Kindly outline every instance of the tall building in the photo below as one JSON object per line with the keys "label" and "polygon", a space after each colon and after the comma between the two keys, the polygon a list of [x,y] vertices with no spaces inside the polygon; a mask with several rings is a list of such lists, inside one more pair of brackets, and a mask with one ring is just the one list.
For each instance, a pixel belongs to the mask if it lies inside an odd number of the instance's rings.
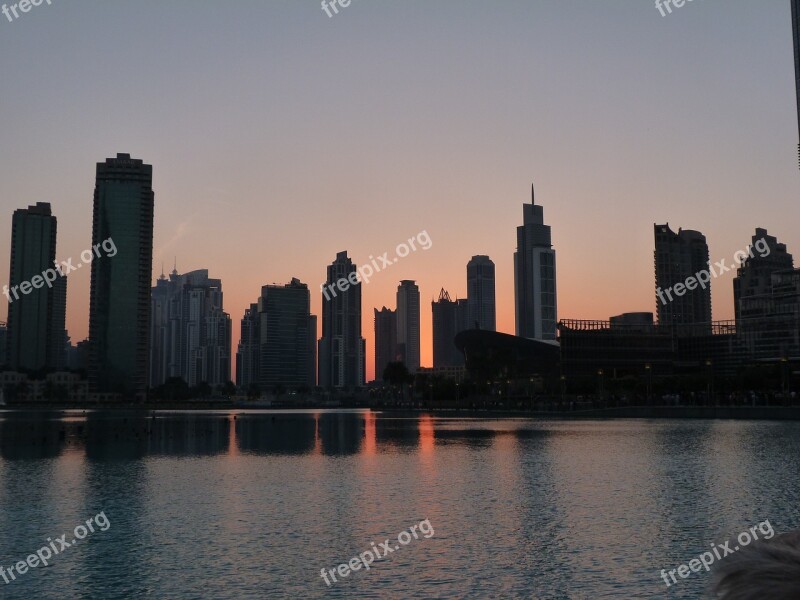
{"label": "tall building", "polygon": [[42,274],[46,271],[53,272],[56,255],[57,220],[52,214],[50,204],[41,202],[26,209],[18,209],[13,213],[12,222],[11,249],[9,286],[3,290],[9,301],[8,312],[6,352],[8,365],[11,369],[59,369],[64,368],[66,295],[66,277],[58,276],[46,286]]}
{"label": "tall building", "polygon": [[[760,313],[759,309],[755,307],[762,298],[771,296],[772,286],[772,275],[778,271],[793,270],[793,256],[787,252],[785,244],[779,243],[774,236],[768,235],[767,230],[758,227],[752,239],[751,248],[755,248],[760,241],[760,247],[765,247],[769,251],[758,252],[754,251],[752,257],[746,257],[737,270],[737,275],[733,281],[734,299],[734,307],[737,324],[741,326],[740,321],[751,317],[750,310],[755,309],[756,314]],[[744,314],[741,312],[744,305]]]}
{"label": "tall building", "polygon": [[[681,229],[676,233],[671,230],[668,224],[662,225],[654,224],[655,243],[654,260],[655,264],[656,298],[658,321],[661,326],[701,325],[707,327],[710,333],[712,312],[710,282],[703,287],[699,285],[692,290],[685,288],[682,295],[677,295],[676,285],[685,286],[686,280],[700,272],[708,270],[709,260],[709,252],[705,236],[697,231]],[[672,294],[667,294],[666,290],[671,290]]]}
{"label": "tall building", "polygon": [[240,340],[238,346],[236,358],[236,385],[246,390],[251,384],[258,384],[259,372],[260,344],[260,318],[258,310],[258,304],[251,304],[245,312],[241,321]]}
{"label": "tall building", "polygon": [[316,386],[316,341],[317,323],[316,316],[310,314],[310,294],[307,286],[294,277],[290,283],[283,286],[269,285],[263,286],[258,304],[260,342],[258,383],[262,390],[273,390],[277,387],[290,390],[306,387],[310,388]]}
{"label": "tall building", "polygon": [[7,367],[7,356],[6,352],[7,346],[7,326],[5,322],[0,322],[0,370]]}
{"label": "tall building", "polygon": [[420,366],[420,297],[419,288],[413,280],[403,280],[398,287],[397,294],[397,347],[400,360],[404,362],[410,373],[416,373]]}
{"label": "tall building", "polygon": [[757,228],[750,247],[751,256],[746,257],[742,262],[733,281],[736,332],[752,360],[778,360],[784,357],[793,357],[800,354],[800,270],[795,270],[792,255],[787,252],[785,244],[779,242],[764,229]]}
{"label": "tall building", "polygon": [[396,312],[384,306],[381,310],[374,309],[375,358],[375,381],[382,381],[385,369],[388,364],[397,360],[397,329]]}
{"label": "tall building", "polygon": [[496,331],[495,275],[495,265],[488,256],[478,255],[472,257],[467,266],[467,298],[470,328],[476,328],[491,331]]}
{"label": "tall building", "polygon": [[150,321],[154,193],[152,187],[152,166],[127,154],[117,154],[116,158],[109,158],[103,163],[98,163],[94,195],[92,240],[93,246],[111,238],[118,250],[114,257],[102,255],[91,262],[89,387],[92,394],[114,394],[125,400],[146,400],[149,372]]}
{"label": "tall building", "polygon": [[551,227],[544,224],[543,207],[535,205],[535,193],[532,185],[531,204],[523,205],[523,225],[517,228],[517,249],[514,255],[515,283],[515,306],[516,336],[545,340],[556,340],[557,306],[556,275],[556,254],[551,243]]}
{"label": "tall building", "polygon": [[467,299],[455,299],[456,309],[456,332],[458,332],[474,328],[474,323],[470,324],[469,312],[469,308]]}
{"label": "tall building", "polygon": [[463,330],[459,321],[460,316],[458,302],[452,301],[447,291],[441,288],[438,300],[432,302],[433,356],[433,365],[434,369],[443,367],[464,366],[464,359],[462,354],[455,345],[454,340],[456,334]]}
{"label": "tall building", "polygon": [[322,336],[319,341],[319,385],[326,388],[348,388],[359,387],[364,384],[366,367],[365,356],[365,341],[361,334],[361,282],[355,279],[356,267],[345,251],[338,253],[332,264],[327,267],[327,278],[323,293],[322,308]]}
{"label": "tall building", "polygon": [[[791,0],[791,7],[793,34],[794,55],[796,90],[796,98],[798,121],[798,127],[800,131],[800,0]],[[797,147],[800,154],[800,142]]]}
{"label": "tall building", "polygon": [[173,270],[168,279],[162,274],[152,289],[150,366],[150,386],[155,387],[163,384],[169,378],[180,377],[192,387],[204,382],[213,387],[222,385],[230,380],[231,346],[231,318],[223,309],[223,296],[221,279],[209,279],[208,270],[202,269],[183,274]]}

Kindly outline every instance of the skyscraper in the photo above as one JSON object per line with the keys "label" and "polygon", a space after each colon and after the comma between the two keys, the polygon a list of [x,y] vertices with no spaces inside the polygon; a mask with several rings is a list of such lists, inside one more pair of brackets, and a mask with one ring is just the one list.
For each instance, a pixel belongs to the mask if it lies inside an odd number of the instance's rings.
{"label": "skyscraper", "polygon": [[0,368],[7,367],[7,326],[5,322],[0,322]]}
{"label": "skyscraper", "polygon": [[385,368],[389,363],[397,360],[397,329],[396,312],[384,306],[381,310],[374,309],[375,358],[375,381],[382,381]]}
{"label": "skyscraper", "polygon": [[459,351],[454,342],[455,335],[462,330],[459,321],[459,304],[451,299],[447,290],[441,289],[438,300],[432,302],[433,356],[433,367],[463,366],[464,362],[463,354]]}
{"label": "skyscraper", "polygon": [[478,255],[472,257],[467,266],[467,300],[469,315],[469,328],[477,328],[490,331],[496,331],[495,275],[495,265],[488,256]]}
{"label": "skyscraper", "polygon": [[697,231],[679,229],[678,233],[673,232],[668,225],[654,225],[655,243],[654,255],[655,259],[656,301],[659,324],[663,326],[682,325],[703,325],[703,329],[711,330],[711,295],[710,282],[704,287],[696,287],[692,290],[686,289],[684,295],[672,294],[672,300],[665,294],[665,290],[674,290],[676,284],[685,285],[687,279],[708,268],[709,260],[709,252],[705,236]]}
{"label": "skyscraper", "polygon": [[58,369],[64,366],[66,339],[65,324],[66,302],[66,277],[57,276],[52,284],[44,285],[42,272],[54,269],[56,254],[57,220],[52,214],[50,204],[41,202],[26,209],[19,209],[14,212],[12,219],[11,249],[9,286],[3,290],[9,301],[8,312],[6,353],[8,366],[13,369]]}
{"label": "skyscraper", "polygon": [[778,243],[776,237],[768,235],[765,229],[757,228],[750,249],[751,255],[744,258],[733,282],[737,337],[752,360],[765,361],[777,361],[797,356],[800,351],[800,270],[793,269],[793,256],[786,251],[786,244]]}
{"label": "skyscraper", "polygon": [[516,335],[533,339],[556,340],[557,304],[556,277],[556,255],[551,243],[551,227],[544,224],[543,207],[535,205],[535,193],[532,185],[531,204],[523,206],[523,225],[517,228],[517,249],[514,255],[515,283],[515,309]]}
{"label": "skyscraper", "polygon": [[251,384],[257,384],[259,375],[260,333],[260,320],[257,303],[251,305],[245,312],[241,322],[240,340],[238,346],[236,358],[236,385],[246,390]]}
{"label": "skyscraper", "polygon": [[91,262],[89,386],[93,394],[114,394],[121,399],[144,400],[147,394],[149,358],[154,194],[152,187],[152,166],[127,154],[117,154],[116,158],[109,158],[103,163],[98,163],[94,196],[92,244],[100,244],[109,237],[113,240],[118,252],[112,257],[102,255]]}
{"label": "skyscraper", "polygon": [[397,294],[397,343],[399,359],[404,362],[410,373],[416,373],[420,366],[420,297],[419,288],[413,280],[403,280],[398,287]]}
{"label": "skyscraper", "polygon": [[202,269],[180,275],[175,269],[167,279],[163,273],[152,290],[150,368],[150,387],[156,387],[173,377],[180,377],[192,387],[204,382],[213,387],[222,385],[230,380],[231,342],[231,318],[223,309],[223,296],[221,279],[209,279],[208,270]]}
{"label": "skyscraper", "polygon": [[294,277],[290,283],[283,286],[275,285],[264,285],[258,302],[260,342],[258,383],[262,390],[273,390],[277,387],[294,390],[304,387],[310,388],[316,385],[316,333],[317,325],[316,316],[310,314],[310,294],[307,286]]}
{"label": "skyscraper", "polygon": [[752,257],[746,257],[737,270],[737,275],[733,281],[734,299],[734,306],[738,330],[745,326],[742,321],[763,314],[760,305],[762,299],[771,296],[774,273],[793,270],[793,256],[787,252],[786,245],[777,241],[776,237],[769,235],[766,229],[757,228],[752,238],[751,248],[755,248],[760,241],[760,247],[766,247],[769,251],[759,252],[754,251]]}
{"label": "skyscraper", "polygon": [[356,278],[356,267],[348,256],[346,251],[337,253],[336,258],[327,269],[327,278],[322,303],[322,336],[319,341],[319,385],[328,388],[349,388],[363,386],[366,368],[365,357],[365,341],[361,334],[361,283]]}
{"label": "skyscraper", "polygon": [[[794,58],[796,86],[796,99],[798,119],[798,126],[800,131],[800,0],[791,0],[791,8],[793,32]],[[798,148],[800,162],[800,142]]]}

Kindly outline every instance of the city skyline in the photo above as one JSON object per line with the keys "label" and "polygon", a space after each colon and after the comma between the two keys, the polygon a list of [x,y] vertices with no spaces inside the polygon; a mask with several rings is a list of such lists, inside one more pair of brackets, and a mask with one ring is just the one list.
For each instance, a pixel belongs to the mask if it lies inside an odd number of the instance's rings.
{"label": "city skyline", "polygon": [[[545,206],[558,256],[558,316],[600,318],[628,311],[655,310],[652,286],[652,223],[674,222],[705,233],[713,260],[727,257],[747,243],[755,227],[764,227],[791,248],[800,248],[800,236],[788,225],[800,216],[795,202],[797,129],[790,6],[730,2],[724,12],[703,2],[662,19],[652,6],[604,7],[583,3],[565,7],[510,2],[504,12],[478,6],[454,26],[446,8],[363,7],[332,19],[315,20],[318,7],[260,7],[227,14],[212,6],[185,11],[178,2],[160,9],[162,35],[147,45],[123,32],[145,16],[129,7],[52,6],[7,28],[0,49],[26,39],[33,51],[4,68],[6,81],[28,81],[26,74],[40,68],[43,81],[64,81],[63,100],[70,120],[53,119],[44,83],[28,82],[26,95],[10,84],[5,101],[16,110],[4,133],[13,143],[0,151],[2,214],[39,201],[50,201],[59,219],[59,259],[78,256],[91,238],[91,176],[95,161],[126,151],[155,165],[156,213],[152,282],[163,263],[187,271],[206,267],[226,283],[226,310],[237,320],[263,284],[299,278],[313,289],[323,281],[326,258],[345,248],[359,265],[426,227],[436,244],[425,256],[411,255],[364,286],[362,322],[369,358],[374,353],[370,309],[390,304],[398,280],[416,279],[425,303],[443,287],[458,298],[467,297],[460,266],[474,254],[491,255],[497,267],[497,330],[513,334],[513,229],[519,225],[518,208],[532,179]],[[206,27],[235,28],[247,54],[230,49],[189,59],[171,53],[167,32],[194,48]],[[74,343],[88,336],[89,281],[86,269],[69,276],[67,328]],[[206,69],[228,83],[223,64],[238,64],[262,74],[249,82],[237,79],[242,117],[217,111],[218,88],[208,86]],[[381,77],[381,64],[397,58],[380,38],[412,33],[418,40],[380,91],[356,85],[350,67]],[[454,48],[467,48],[475,33],[488,27],[507,32],[497,50],[444,53],[430,64],[427,51],[442,41],[427,29],[441,25]],[[363,31],[364,51],[344,62],[321,66],[317,54],[299,44],[300,31],[319,36],[322,44],[352,48],[347,36]],[[88,37],[75,35],[98,9],[112,25],[100,35],[112,49],[102,56],[91,54]],[[612,87],[562,35],[573,27],[594,48],[597,65],[612,65]],[[715,279],[714,319],[734,318],[730,277]],[[166,55],[187,81],[178,83],[141,65]],[[123,36],[144,59],[125,74],[112,68],[129,58],[112,41]],[[432,365],[431,315],[421,311],[421,363]],[[111,72],[106,103],[92,98],[89,71]],[[409,85],[422,77],[442,100],[432,105]],[[45,50],[54,44],[86,57],[86,65],[69,62]],[[459,93],[461,84],[477,78],[494,83],[471,97]],[[149,111],[151,89],[162,89],[169,99],[158,112]],[[259,255],[241,259],[241,239],[260,240]],[[285,49],[286,61],[258,60],[279,47]],[[318,109],[320,96],[340,108],[337,115]],[[509,107],[492,89],[516,89]],[[557,67],[537,58],[555,52],[564,58]],[[0,228],[0,247],[9,248],[10,227]],[[311,313],[321,315],[321,297],[312,292]],[[131,75],[150,85],[130,90]],[[53,139],[75,140],[69,152]],[[0,277],[8,281],[7,261],[0,261]],[[306,100],[280,90],[304,89]],[[440,106],[450,106],[447,120],[440,119]],[[686,90],[686,97],[674,98],[674,89]]]}

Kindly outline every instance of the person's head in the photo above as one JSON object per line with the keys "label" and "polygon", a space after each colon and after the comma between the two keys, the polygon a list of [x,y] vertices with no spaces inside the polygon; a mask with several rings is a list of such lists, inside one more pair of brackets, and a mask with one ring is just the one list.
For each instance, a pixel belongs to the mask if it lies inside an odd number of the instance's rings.
{"label": "person's head", "polygon": [[720,600],[797,600],[800,596],[800,531],[795,531],[768,539],[762,539],[740,550],[716,564],[714,568],[714,597]]}

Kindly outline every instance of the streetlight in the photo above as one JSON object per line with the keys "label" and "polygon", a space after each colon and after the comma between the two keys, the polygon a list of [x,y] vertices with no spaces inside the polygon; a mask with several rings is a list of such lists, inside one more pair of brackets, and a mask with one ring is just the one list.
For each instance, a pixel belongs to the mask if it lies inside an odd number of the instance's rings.
{"label": "streetlight", "polygon": [[645,368],[647,376],[647,388],[646,403],[649,405],[651,402],[651,383],[652,371],[651,366],[648,362],[646,365],[645,363]]}
{"label": "streetlight", "polygon": [[707,375],[708,379],[707,386],[707,394],[709,405],[711,405],[713,394],[713,375],[712,362],[710,359],[706,359],[705,364],[707,368]]}

